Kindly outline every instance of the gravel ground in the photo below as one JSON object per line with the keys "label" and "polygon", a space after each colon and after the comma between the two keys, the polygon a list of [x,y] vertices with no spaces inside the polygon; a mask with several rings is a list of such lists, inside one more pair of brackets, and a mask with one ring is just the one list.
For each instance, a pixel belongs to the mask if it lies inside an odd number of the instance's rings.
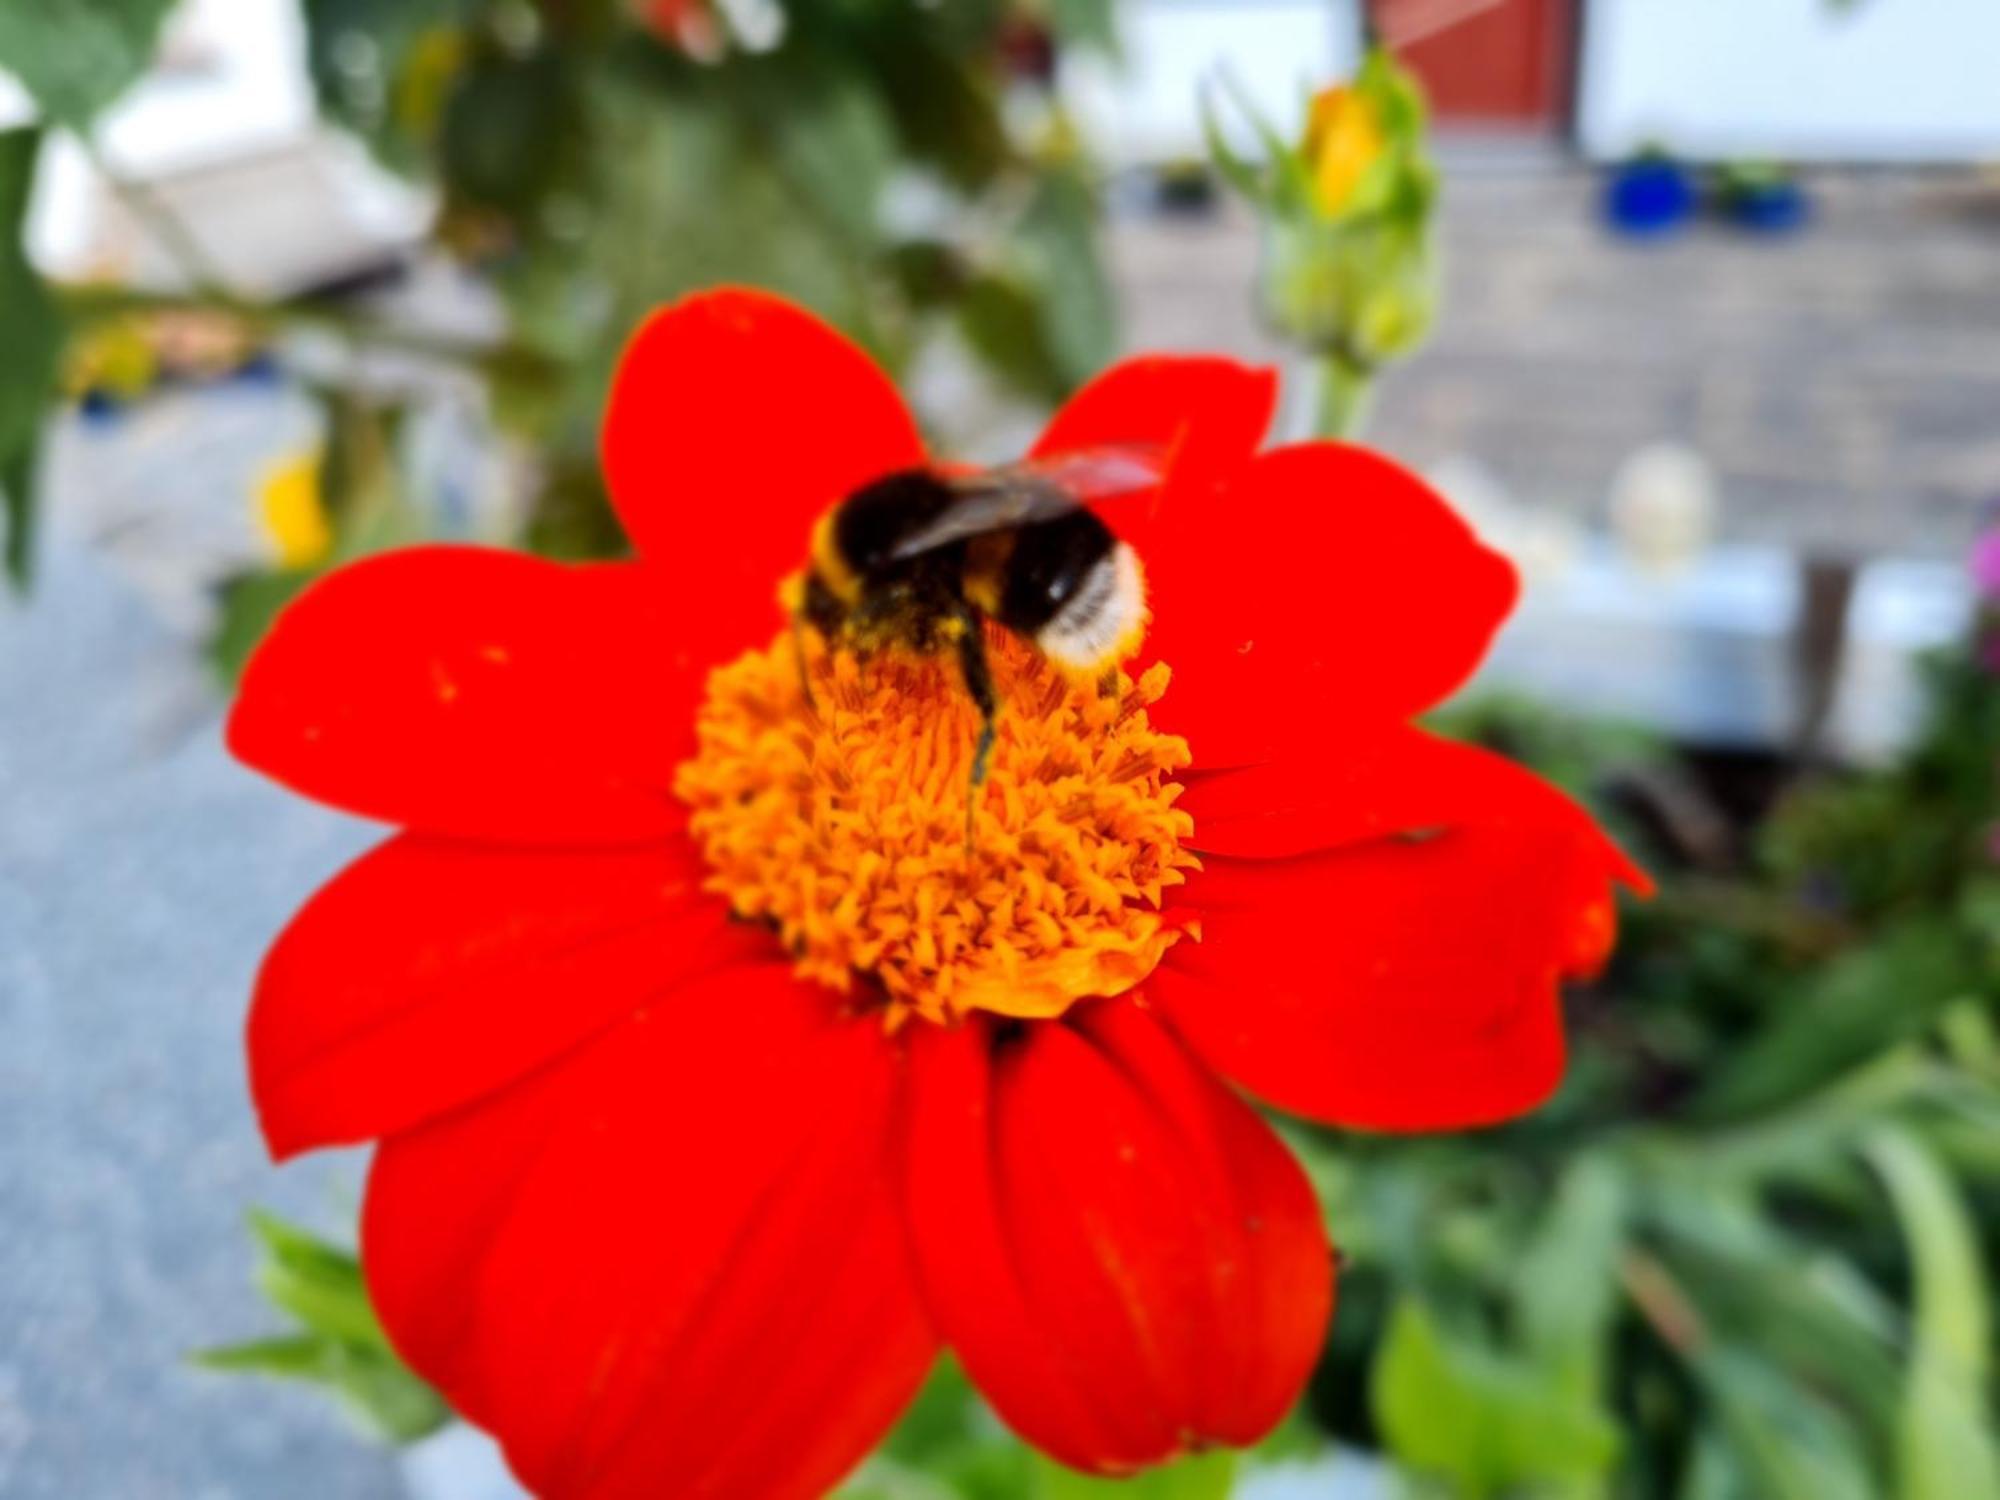
{"label": "gravel ground", "polygon": [[234,767],[219,745],[219,706],[183,645],[90,555],[63,543],[51,547],[31,601],[0,603],[0,1495],[10,1500],[388,1500],[402,1494],[389,1461],[357,1440],[316,1394],[195,1372],[183,1362],[189,1350],[269,1330],[275,1321],[253,1293],[243,1210],[260,1202],[332,1227],[350,1214],[359,1178],[355,1161],[314,1163],[278,1174],[264,1160],[245,1096],[238,1034],[248,985],[264,944],[302,896],[368,840],[368,830],[290,799]]}

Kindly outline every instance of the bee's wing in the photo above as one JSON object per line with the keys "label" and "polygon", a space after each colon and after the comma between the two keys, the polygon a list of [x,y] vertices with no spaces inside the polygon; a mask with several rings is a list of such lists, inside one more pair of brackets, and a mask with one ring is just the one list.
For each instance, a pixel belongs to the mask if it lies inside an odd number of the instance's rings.
{"label": "bee's wing", "polygon": [[957,501],[933,522],[904,538],[892,552],[897,560],[914,557],[963,539],[1014,529],[1055,518],[1088,505],[1157,488],[1165,471],[1162,451],[1130,445],[1081,450],[979,472],[949,480]]}

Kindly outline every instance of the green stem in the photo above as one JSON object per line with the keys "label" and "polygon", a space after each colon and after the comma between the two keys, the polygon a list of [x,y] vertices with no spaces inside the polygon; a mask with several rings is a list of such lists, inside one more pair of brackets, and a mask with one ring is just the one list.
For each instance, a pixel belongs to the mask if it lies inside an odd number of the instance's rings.
{"label": "green stem", "polygon": [[1373,370],[1341,350],[1328,350],[1321,355],[1317,368],[1318,390],[1316,396],[1314,435],[1321,439],[1352,440],[1358,437],[1368,413],[1374,380]]}

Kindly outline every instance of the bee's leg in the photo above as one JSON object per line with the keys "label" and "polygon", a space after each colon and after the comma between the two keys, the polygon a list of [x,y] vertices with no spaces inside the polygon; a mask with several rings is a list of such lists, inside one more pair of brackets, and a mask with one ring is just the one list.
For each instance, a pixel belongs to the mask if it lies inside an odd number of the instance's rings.
{"label": "bee's leg", "polygon": [[981,622],[972,617],[964,621],[965,628],[958,638],[959,659],[965,687],[982,715],[982,726],[973,757],[966,807],[966,843],[968,851],[972,848],[974,819],[977,796],[987,777],[989,756],[995,741],[997,707]]}
{"label": "bee's leg", "polygon": [[1097,685],[1098,695],[1102,698],[1118,697],[1120,690],[1120,672],[1117,664],[1104,669],[1099,677]]}

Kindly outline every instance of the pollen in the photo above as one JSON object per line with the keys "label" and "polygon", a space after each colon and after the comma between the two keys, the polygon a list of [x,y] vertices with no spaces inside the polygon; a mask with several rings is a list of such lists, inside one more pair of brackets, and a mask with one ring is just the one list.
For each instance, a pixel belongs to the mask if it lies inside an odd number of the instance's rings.
{"label": "pollen", "polygon": [[1015,1017],[1054,1017],[1081,998],[1121,994],[1143,981],[1185,928],[1162,900],[1198,863],[1185,846],[1193,821],[1175,807],[1187,743],[1152,727],[1148,712],[1168,685],[1166,665],[1096,683],[1079,681],[1012,636],[989,630],[987,644],[999,709],[986,780],[975,791],[970,774],[982,722],[951,658],[890,649],[859,656],[808,636],[801,650],[789,635],[714,672],[698,721],[697,753],[679,768],[674,789],[691,808],[690,831],[712,870],[707,884],[741,917],[770,924],[795,957],[799,974],[852,996],[857,1008],[879,1007],[892,1027],[914,1018],[948,1023],[978,1009]]}

